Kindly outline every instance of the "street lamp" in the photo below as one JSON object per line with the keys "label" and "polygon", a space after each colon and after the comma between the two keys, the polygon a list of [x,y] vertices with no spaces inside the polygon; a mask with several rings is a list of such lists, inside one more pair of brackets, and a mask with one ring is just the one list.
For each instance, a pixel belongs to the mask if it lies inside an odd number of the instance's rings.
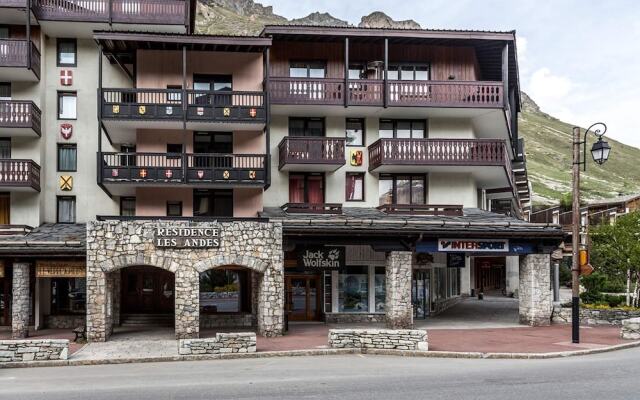
{"label": "street lamp", "polygon": [[[584,132],[584,136],[581,142],[581,133],[579,127],[573,127],[573,152],[572,185],[573,189],[572,204],[572,343],[579,343],[579,313],[580,309],[579,296],[579,287],[580,265],[579,259],[580,235],[580,165],[583,165],[583,170],[586,171],[586,151],[587,135],[591,130],[598,139],[592,146],[591,151],[592,158],[595,162],[600,165],[607,161],[611,148],[607,142],[602,139],[607,129],[604,123],[599,122],[592,125]],[[580,152],[580,145],[583,145],[583,153]]]}

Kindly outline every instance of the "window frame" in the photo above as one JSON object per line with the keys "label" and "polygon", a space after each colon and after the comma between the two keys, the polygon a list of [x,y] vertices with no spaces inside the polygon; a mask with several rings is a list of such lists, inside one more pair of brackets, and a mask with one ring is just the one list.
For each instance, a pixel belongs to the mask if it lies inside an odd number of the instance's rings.
{"label": "window frame", "polygon": [[[288,71],[288,77],[292,78],[303,79],[326,79],[328,75],[327,60],[289,60]],[[306,77],[295,77],[291,76],[291,69],[294,64],[304,64],[304,68],[306,69]],[[311,77],[310,74],[311,69],[319,69],[311,67],[315,64],[316,67],[321,65],[325,75],[321,78]],[[302,66],[294,68],[303,68]]]}
{"label": "window frame", "polygon": [[290,196],[290,192],[291,176],[303,176],[303,181],[304,185],[303,194],[304,201],[302,204],[309,204],[309,186],[308,181],[311,176],[321,176],[322,193],[323,203],[319,204],[326,204],[326,174],[323,172],[293,172],[293,171],[289,173],[288,180],[288,203],[296,204],[300,204],[292,202]]}
{"label": "window frame", "polygon": [[[398,119],[380,118],[378,128],[378,135],[380,139],[390,139],[392,138],[384,138],[380,137],[380,127],[383,122],[391,122],[393,127],[393,135],[392,139],[399,139],[398,138],[398,122],[407,122],[411,124],[411,135],[410,139],[429,139],[428,119]],[[422,138],[413,138],[413,124],[419,122],[424,124],[424,134]]]}
{"label": "window frame", "polygon": [[[203,315],[245,315],[253,313],[253,307],[251,299],[251,294],[253,290],[252,283],[252,274],[250,270],[239,266],[225,266],[227,267],[213,269],[209,269],[200,273],[199,274],[198,297],[202,293],[200,287],[201,289],[200,281],[203,274],[218,271],[235,271],[238,275],[238,281],[240,285],[239,290],[239,311],[203,311],[199,306],[199,312]],[[242,287],[243,280],[246,287]]]}
{"label": "window frame", "polygon": [[[76,91],[57,91],[57,120],[77,120],[78,112],[78,101],[77,103],[78,97]],[[61,99],[64,97],[74,97],[76,102],[75,105],[75,113],[74,111],[75,116],[72,118],[65,118],[61,117]]]}
{"label": "window frame", "polygon": [[[288,129],[287,136],[290,137],[307,137],[305,138],[312,137],[326,137],[326,121],[325,117],[289,117],[288,122]],[[322,124],[322,136],[304,135],[302,136],[292,135],[291,130],[291,122],[296,120],[303,121],[304,125],[303,130],[305,133],[309,132],[309,122],[314,121],[320,121]]]}
{"label": "window frame", "polygon": [[[429,204],[428,199],[428,174],[409,174],[397,173],[391,174],[381,173],[378,180],[378,184],[383,180],[392,180],[392,201],[391,205],[425,205]],[[397,180],[400,178],[409,178],[410,183],[410,187],[412,187],[413,178],[417,178],[415,177],[420,177],[424,179],[423,194],[424,199],[424,203],[420,204],[412,202],[413,192],[412,190],[409,191],[410,197],[410,203],[397,203],[398,196],[397,189]],[[380,195],[379,190],[378,191],[378,204]],[[379,204],[380,207],[385,204]]]}
{"label": "window frame", "polygon": [[123,196],[125,197],[120,197],[119,208],[119,215],[124,217],[123,212],[123,203],[126,201],[133,201],[134,208],[133,209],[133,216],[136,216],[136,197],[134,196]]}
{"label": "window frame", "polygon": [[[366,200],[365,179],[366,174],[364,172],[349,171],[345,173],[345,202],[365,202]],[[360,176],[362,180],[362,198],[360,199],[353,199],[355,200],[348,199],[348,180],[349,176]]]}
{"label": "window frame", "polygon": [[[77,39],[73,38],[57,38],[56,43],[56,63],[57,67],[77,67],[78,56],[78,52]],[[73,43],[74,47],[74,63],[62,63],[60,59],[61,51],[61,45],[65,43]]]}
{"label": "window frame", "polygon": [[413,68],[413,75],[414,79],[410,80],[403,80],[407,82],[416,81],[423,82],[426,80],[415,80],[415,72],[418,67],[427,67],[427,81],[432,80],[431,75],[431,63],[427,62],[425,63],[403,62],[399,63],[390,63],[387,71],[392,71],[392,70],[397,72],[397,79],[387,78],[388,81],[397,82],[402,82],[401,75],[402,67],[408,67],[408,66]]}
{"label": "window frame", "polygon": [[[76,196],[71,196],[65,195],[63,196],[56,196],[56,223],[65,224],[75,224],[77,220],[77,201]],[[60,202],[63,200],[69,200],[73,201],[74,213],[74,221],[70,221],[64,222],[60,221]]]}
{"label": "window frame", "polygon": [[[77,144],[75,143],[57,143],[57,172],[77,172],[78,158]],[[64,148],[71,148],[75,149],[75,164],[73,168],[74,169],[62,169],[61,167],[61,163],[60,150]]]}
{"label": "window frame", "polygon": [[2,90],[0,90],[0,100],[5,100],[9,101],[12,100],[12,82],[8,82],[4,81],[2,82],[0,82],[0,89],[3,88],[8,88],[8,96],[2,96]]}
{"label": "window frame", "polygon": [[[362,147],[366,146],[366,119],[364,118],[345,118],[345,145],[348,147]],[[362,126],[361,144],[350,144],[347,139],[347,130],[348,130],[347,126],[349,122],[357,122],[355,121],[361,122]]]}
{"label": "window frame", "polygon": [[[167,201],[166,204],[166,216],[171,217],[182,217],[183,215],[183,202],[181,201]],[[180,211],[180,215],[172,215],[168,212],[171,206],[178,206]]]}

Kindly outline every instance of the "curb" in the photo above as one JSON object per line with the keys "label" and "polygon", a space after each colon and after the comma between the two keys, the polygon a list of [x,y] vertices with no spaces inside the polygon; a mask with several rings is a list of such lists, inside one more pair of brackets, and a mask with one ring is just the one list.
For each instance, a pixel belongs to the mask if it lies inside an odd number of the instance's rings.
{"label": "curb", "polygon": [[0,369],[69,366],[109,365],[118,364],[164,362],[187,361],[269,358],[281,357],[319,356],[354,354],[411,357],[435,358],[470,359],[548,359],[581,356],[595,354],[640,347],[640,341],[632,342],[595,349],[590,349],[560,352],[540,353],[500,353],[433,351],[417,351],[370,349],[322,349],[304,350],[270,351],[251,353],[229,353],[213,355],[183,355],[155,357],[75,360],[32,361],[28,362],[8,362],[0,363]]}

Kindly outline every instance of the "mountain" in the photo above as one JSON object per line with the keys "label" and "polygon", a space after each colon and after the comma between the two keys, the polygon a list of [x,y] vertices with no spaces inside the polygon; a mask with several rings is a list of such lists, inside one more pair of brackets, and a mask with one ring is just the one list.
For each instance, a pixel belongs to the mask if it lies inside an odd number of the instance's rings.
{"label": "mountain", "polygon": [[[557,203],[563,195],[571,191],[571,171],[572,159],[571,137],[573,125],[559,120],[541,111],[538,105],[524,93],[522,93],[523,104],[519,122],[521,137],[525,137],[525,149],[527,156],[528,174],[533,186],[533,202],[538,205]],[[258,35],[266,24],[284,24],[342,26],[352,26],[346,21],[338,19],[327,13],[314,12],[305,17],[290,20],[274,13],[271,6],[264,6],[251,0],[199,0],[197,7],[196,31],[203,34]],[[625,145],[607,138],[612,148],[610,160],[601,167],[590,161],[587,170],[582,175],[582,192],[584,200],[592,200],[640,192],[640,168],[631,168],[640,158],[640,149]],[[396,21],[382,12],[377,11],[362,17],[358,27],[367,27],[409,29],[419,29],[420,25],[412,20]],[[594,139],[590,136],[587,148],[587,153]]]}

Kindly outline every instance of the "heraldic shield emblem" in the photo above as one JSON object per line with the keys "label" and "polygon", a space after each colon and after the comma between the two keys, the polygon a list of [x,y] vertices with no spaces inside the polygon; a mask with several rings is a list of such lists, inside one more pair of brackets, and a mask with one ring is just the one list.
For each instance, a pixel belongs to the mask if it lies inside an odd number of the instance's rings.
{"label": "heraldic shield emblem", "polygon": [[72,136],[73,130],[73,126],[68,123],[64,123],[60,125],[60,131],[61,135],[65,140],[69,140]]}
{"label": "heraldic shield emblem", "polygon": [[140,115],[142,115],[146,114],[146,107],[145,105],[141,105],[138,107],[138,111]]}

